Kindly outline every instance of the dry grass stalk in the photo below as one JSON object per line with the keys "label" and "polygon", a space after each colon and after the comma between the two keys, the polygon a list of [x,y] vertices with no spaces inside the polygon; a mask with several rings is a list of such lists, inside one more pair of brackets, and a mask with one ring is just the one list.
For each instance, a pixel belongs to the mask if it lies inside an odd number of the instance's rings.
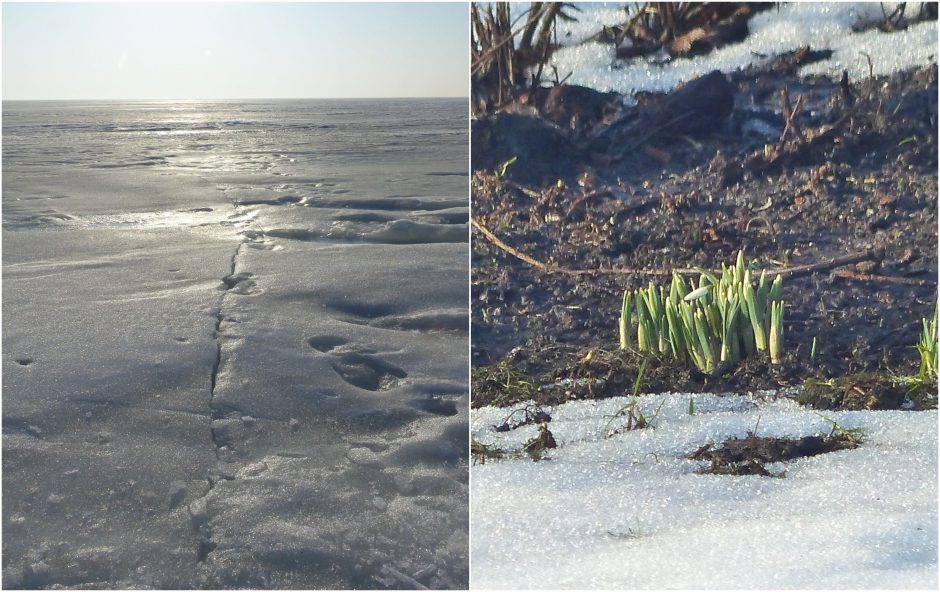
{"label": "dry grass stalk", "polygon": [[[474,114],[499,108],[514,99],[517,91],[525,85],[525,73],[528,68],[538,66],[537,70],[533,76],[530,87],[538,86],[544,66],[547,62],[554,47],[555,22],[557,18],[571,19],[563,10],[568,4],[552,2],[532,2],[529,8],[514,22],[508,3],[494,3],[484,7],[477,3],[471,3],[471,87]],[[517,24],[525,16],[525,23]]]}

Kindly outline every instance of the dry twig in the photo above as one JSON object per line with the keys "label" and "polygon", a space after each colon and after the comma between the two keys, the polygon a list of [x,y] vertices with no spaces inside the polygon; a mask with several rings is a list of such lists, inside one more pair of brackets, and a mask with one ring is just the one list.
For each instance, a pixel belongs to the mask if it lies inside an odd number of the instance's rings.
{"label": "dry twig", "polygon": [[834,270],[831,275],[842,279],[869,282],[898,284],[922,287],[927,287],[936,285],[936,283],[926,280],[914,278],[868,274],[847,270]]}
{"label": "dry twig", "polygon": [[[627,275],[670,276],[674,273],[683,274],[701,274],[702,268],[645,269],[626,267],[599,267],[595,269],[578,269],[542,262],[521,251],[510,246],[504,242],[475,218],[471,217],[472,226],[497,247],[516,258],[547,274],[556,273],[575,276],[592,275]],[[827,271],[839,267],[868,260],[880,259],[880,254],[874,250],[870,249],[865,251],[855,253],[812,264],[785,268],[765,270],[768,276],[799,277]],[[710,270],[714,273],[722,273],[717,270]]]}
{"label": "dry twig", "polygon": [[786,86],[781,90],[781,99],[785,120],[785,126],[778,143],[781,148],[784,146],[788,135],[793,135],[799,143],[802,141],[802,135],[796,122],[796,118],[800,111],[803,105],[804,99],[803,95],[799,96],[794,106],[791,108],[788,90]]}

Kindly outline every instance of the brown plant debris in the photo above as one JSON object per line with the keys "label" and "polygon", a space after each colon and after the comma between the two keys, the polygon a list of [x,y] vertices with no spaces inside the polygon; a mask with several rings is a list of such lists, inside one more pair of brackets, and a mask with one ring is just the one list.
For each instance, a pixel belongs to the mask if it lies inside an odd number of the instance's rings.
{"label": "brown plant debris", "polygon": [[533,438],[525,443],[522,449],[525,452],[535,461],[542,460],[545,451],[549,449],[557,448],[557,444],[553,436],[546,423],[543,423],[538,426],[538,434]]}
{"label": "brown plant debris", "polygon": [[[519,16],[525,18],[521,25],[511,15],[510,4],[503,2],[482,5],[474,2],[471,6],[471,84],[472,106],[474,113],[484,112],[499,108],[515,99],[522,89],[539,87],[543,69],[555,46],[555,24],[557,19],[573,20],[565,11],[573,8],[569,3],[549,2],[531,2],[529,8]],[[526,75],[529,68],[537,68],[529,80]]]}
{"label": "brown plant debris", "polygon": [[525,405],[524,407],[514,410],[504,419],[502,423],[494,427],[495,432],[507,432],[526,425],[537,424],[546,424],[552,421],[551,415],[546,412],[538,405]]}
{"label": "brown plant debris", "polygon": [[497,460],[503,458],[504,454],[504,450],[483,444],[474,439],[471,439],[471,455],[473,458],[475,463],[484,464],[488,458],[489,459]]}
{"label": "brown plant debris", "polygon": [[937,408],[937,384],[917,383],[910,384],[886,373],[875,373],[865,372],[827,379],[810,378],[806,381],[797,397],[798,402],[811,408],[823,410],[895,410],[905,408],[919,410]]}
{"label": "brown plant debris", "polygon": [[764,464],[791,461],[798,458],[813,456],[845,449],[857,448],[861,444],[859,432],[841,429],[836,426],[831,434],[827,436],[812,435],[796,439],[791,438],[761,437],[749,431],[744,438],[729,438],[718,449],[712,444],[706,444],[685,457],[691,460],[700,460],[709,461],[710,465],[700,472],[711,474],[754,475],[782,477],[784,473],[773,473],[765,468]]}
{"label": "brown plant debris", "polygon": [[[618,46],[617,58],[628,59],[650,54],[663,48],[673,57],[685,57],[704,54],[729,43],[742,41],[748,34],[747,22],[758,11],[768,8],[767,4],[754,3],[677,2],[649,2],[638,4],[624,25],[616,28],[616,34],[598,38],[599,42],[606,40]],[[620,47],[627,38],[631,42],[629,46]]]}

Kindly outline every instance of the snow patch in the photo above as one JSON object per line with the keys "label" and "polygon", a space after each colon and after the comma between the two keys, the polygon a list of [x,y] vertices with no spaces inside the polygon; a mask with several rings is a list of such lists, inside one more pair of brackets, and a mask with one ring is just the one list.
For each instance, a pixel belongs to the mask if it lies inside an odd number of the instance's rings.
{"label": "snow patch", "polygon": [[[879,22],[885,18],[880,3],[788,3],[756,15],[749,22],[749,34],[745,41],[725,46],[701,57],[671,59],[663,55],[624,61],[616,59],[614,45],[583,41],[606,26],[621,25],[626,21],[625,12],[602,5],[585,7],[576,15],[577,23],[558,22],[558,34],[564,46],[553,54],[551,62],[562,78],[572,73],[567,82],[593,88],[600,91],[614,91],[629,95],[641,91],[669,92],[681,84],[715,70],[730,73],[808,44],[814,50],[830,49],[834,52],[830,59],[807,65],[801,71],[802,75],[826,75],[837,78],[845,68],[852,80],[869,76],[868,62],[862,52],[870,55],[875,76],[885,75],[937,61],[937,20],[915,23],[903,31],[887,33],[877,29],[855,32],[855,28]],[[906,14],[918,13],[919,4],[907,5]],[[887,2],[884,9],[890,14],[895,5]]]}
{"label": "snow patch", "polygon": [[[640,406],[648,416],[662,403],[654,428],[626,432],[604,439],[604,427],[628,398],[571,402],[550,410],[553,420],[549,425],[559,445],[537,464],[524,455],[478,464],[471,469],[472,581],[479,588],[932,588],[937,586],[937,412],[827,412],[823,414],[845,428],[861,428],[867,437],[861,447],[767,466],[775,472],[786,471],[785,478],[697,474],[704,464],[684,457],[709,441],[718,442],[756,430],[759,436],[798,437],[831,432],[829,421],[789,400],[766,395],[717,395],[672,393],[640,397]],[[476,440],[511,452],[536,434],[536,425],[500,434],[493,430],[513,409],[482,408],[471,412],[471,432]],[[690,399],[694,399],[695,415],[688,414]]]}

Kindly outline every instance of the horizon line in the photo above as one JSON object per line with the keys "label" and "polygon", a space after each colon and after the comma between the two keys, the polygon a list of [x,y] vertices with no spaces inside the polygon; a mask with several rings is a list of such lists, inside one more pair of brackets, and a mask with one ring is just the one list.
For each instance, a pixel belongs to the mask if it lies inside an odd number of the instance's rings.
{"label": "horizon line", "polygon": [[438,95],[436,96],[393,96],[371,97],[356,96],[340,97],[232,97],[210,98],[17,98],[13,99],[3,98],[0,101],[5,102],[73,102],[116,101],[263,101],[286,100],[391,100],[414,99],[463,99],[469,101],[470,97],[466,95],[460,96]]}

